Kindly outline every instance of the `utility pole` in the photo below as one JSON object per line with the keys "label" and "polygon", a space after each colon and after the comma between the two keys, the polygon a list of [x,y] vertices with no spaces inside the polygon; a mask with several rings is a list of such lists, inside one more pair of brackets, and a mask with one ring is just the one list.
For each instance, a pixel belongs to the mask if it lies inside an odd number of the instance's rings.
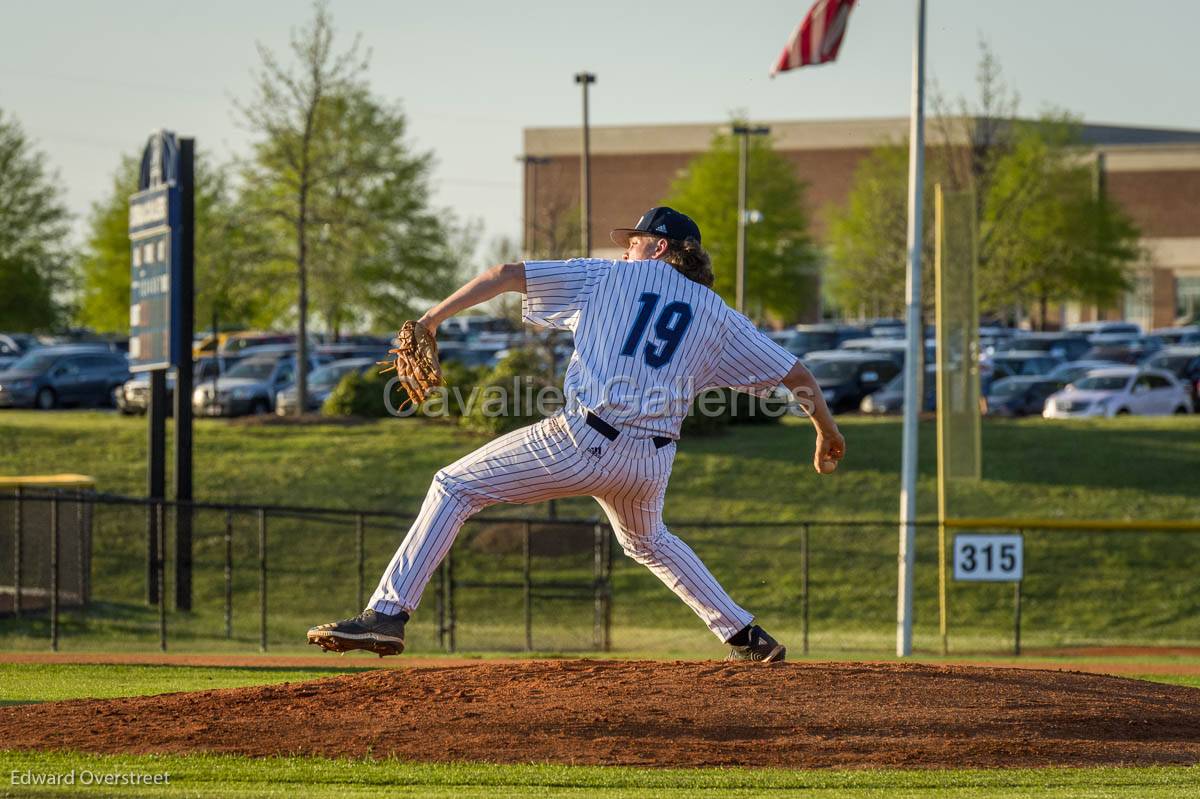
{"label": "utility pole", "polygon": [[591,257],[591,238],[590,231],[591,225],[590,202],[590,151],[589,128],[589,85],[596,82],[596,74],[581,72],[574,75],[575,83],[582,85],[582,108],[583,112],[582,127],[581,182],[581,247],[583,257]]}
{"label": "utility pole", "polygon": [[745,313],[745,264],[747,209],[748,155],[748,137],[752,135],[758,136],[770,134],[770,128],[765,126],[752,127],[744,125],[734,125],[731,132],[739,137],[738,202],[738,223],[736,257],[736,289],[735,308],[740,313]]}

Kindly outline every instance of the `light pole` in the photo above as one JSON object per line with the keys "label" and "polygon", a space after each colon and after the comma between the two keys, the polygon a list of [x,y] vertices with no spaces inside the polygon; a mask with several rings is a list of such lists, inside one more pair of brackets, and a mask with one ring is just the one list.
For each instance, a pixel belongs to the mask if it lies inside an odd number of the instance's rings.
{"label": "light pole", "polygon": [[738,205],[738,222],[736,260],[736,290],[735,307],[738,312],[745,313],[745,241],[747,217],[746,203],[748,172],[748,137],[752,135],[758,136],[770,134],[770,128],[766,126],[733,125],[732,133],[739,137]]}
{"label": "light pole", "polygon": [[525,233],[524,248],[526,256],[530,257],[534,254],[536,242],[536,215],[537,209],[538,171],[537,167],[550,163],[552,158],[529,155],[517,155],[516,160],[525,164],[525,179],[530,188],[525,204]]}
{"label": "light pole", "polygon": [[582,86],[583,115],[582,130],[581,185],[581,244],[583,257],[591,257],[591,246],[590,227],[591,223],[590,210],[590,158],[588,89],[589,85],[596,82],[596,74],[581,72],[574,76],[574,81]]}

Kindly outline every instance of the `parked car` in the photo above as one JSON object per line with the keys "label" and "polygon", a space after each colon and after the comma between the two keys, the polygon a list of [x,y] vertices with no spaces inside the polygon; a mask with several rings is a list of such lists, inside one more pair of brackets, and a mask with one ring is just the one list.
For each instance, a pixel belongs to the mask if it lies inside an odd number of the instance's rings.
{"label": "parked car", "polygon": [[112,402],[114,390],[129,378],[128,360],[123,353],[108,349],[106,345],[66,345],[36,349],[21,357],[0,374],[0,406],[19,407],[33,407],[46,410],[65,405],[99,404],[104,405]]}
{"label": "parked car", "polygon": [[[863,398],[859,406],[862,413],[885,414],[899,413],[903,410],[905,375],[903,369],[881,389]],[[921,411],[930,412],[936,411],[936,367],[927,365],[923,382],[923,399]]]}
{"label": "parked car", "polygon": [[989,388],[985,398],[985,414],[991,416],[1016,417],[1042,414],[1049,396],[1063,389],[1066,382],[1044,377],[1009,377],[993,382]]}
{"label": "parked car", "polygon": [[1059,381],[1065,384],[1073,382],[1094,370],[1116,366],[1121,366],[1118,362],[1102,360],[1075,360],[1061,364],[1046,375],[1047,379]]}
{"label": "parked car", "polygon": [[1090,359],[1109,360],[1130,365],[1138,363],[1163,347],[1162,340],[1152,336],[1146,336],[1111,333],[1092,335],[1088,341],[1093,345],[1083,357]]}
{"label": "parked car", "polygon": [[347,359],[372,358],[376,361],[385,360],[391,345],[387,342],[356,343],[344,342],[335,344],[324,344],[317,347],[314,355],[327,364]]}
{"label": "parked car", "polygon": [[882,338],[904,338],[906,335],[906,325],[904,321],[899,319],[879,319],[871,321],[867,325],[870,336]]}
{"label": "parked car", "polygon": [[228,334],[220,343],[218,352],[223,355],[242,355],[246,349],[268,345],[296,345],[296,334],[277,332],[249,331],[242,331]]}
{"label": "parked car", "polygon": [[[273,410],[277,393],[292,383],[296,369],[296,358],[294,354],[285,353],[278,356],[266,355],[243,359],[227,372],[214,380],[208,380],[198,384],[193,393],[193,411],[198,416],[236,416],[248,414],[265,414]],[[318,366],[316,359],[310,359],[309,364],[310,375]]]}
{"label": "parked car", "polygon": [[320,346],[354,345],[364,347],[381,347],[385,350],[390,347],[391,335],[385,335],[362,333],[351,333],[338,336],[335,341],[331,336],[324,336]]}
{"label": "parked car", "polygon": [[981,326],[978,331],[979,350],[982,355],[989,356],[1004,348],[1015,335],[1015,331],[1005,327],[995,326]]}
{"label": "parked car", "polygon": [[454,361],[468,367],[484,366],[491,369],[512,349],[506,344],[502,345],[490,344],[479,345],[473,344],[469,344],[450,349],[444,349],[439,344],[439,356],[441,360],[449,362]]}
{"label": "parked car", "polygon": [[822,391],[826,402],[834,413],[859,409],[863,398],[879,390],[900,372],[900,366],[893,360],[883,355],[866,352],[843,352],[835,351],[810,361],[808,366]]}
{"label": "parked car", "polygon": [[1162,328],[1151,331],[1150,335],[1155,336],[1162,340],[1165,346],[1200,345],[1200,325],[1191,325],[1179,327]]}
{"label": "parked car", "polygon": [[813,351],[836,349],[843,339],[839,331],[838,326],[830,324],[801,325],[771,334],[771,338],[782,347],[798,357],[802,357],[807,353]]}
{"label": "parked car", "polygon": [[1131,414],[1144,415],[1162,415],[1188,413],[1193,407],[1188,391],[1168,371],[1127,366],[1096,370],[1048,398],[1043,414],[1045,418],[1108,417]]}
{"label": "parked car", "polygon": [[4,369],[29,352],[42,346],[34,335],[26,333],[0,333],[0,369]]}
{"label": "parked car", "polygon": [[1062,363],[1062,359],[1042,352],[1017,350],[1019,351],[1004,351],[990,359],[990,367],[989,382],[1013,376],[1040,376],[1047,375]]}
{"label": "parked car", "polygon": [[1086,335],[1069,333],[1021,333],[996,346],[996,355],[1010,351],[1039,352],[1053,356],[1063,360],[1078,360],[1092,347]]}
{"label": "parked car", "polygon": [[[308,377],[307,390],[306,412],[319,411],[325,401],[346,375],[352,373],[365,374],[378,367],[379,358],[375,357],[341,359],[323,365],[314,370]],[[275,413],[282,416],[295,414],[298,402],[296,385],[293,383],[277,393],[275,401]]]}
{"label": "parked car", "polygon": [[1096,321],[1072,324],[1067,327],[1068,332],[1090,336],[1100,334],[1118,334],[1140,336],[1143,332],[1141,326],[1135,323],[1120,321]]}
{"label": "parked car", "polygon": [[1194,408],[1200,408],[1200,345],[1184,346],[1166,347],[1153,355],[1143,364],[1148,368],[1162,369],[1171,373],[1189,388]]}
{"label": "parked car", "polygon": [[[148,412],[150,403],[150,372],[139,372],[114,391],[115,405],[123,415],[143,415]],[[237,362],[237,358],[220,358],[208,356],[195,359],[193,363],[193,386],[197,385],[225,373]],[[166,374],[165,387],[166,413],[173,416],[176,369],[169,369]]]}
{"label": "parked car", "polygon": [[512,334],[521,332],[519,328],[506,318],[480,315],[473,316],[459,316],[448,319],[439,326],[438,336],[447,340],[472,341],[484,334],[491,334],[506,337]]}

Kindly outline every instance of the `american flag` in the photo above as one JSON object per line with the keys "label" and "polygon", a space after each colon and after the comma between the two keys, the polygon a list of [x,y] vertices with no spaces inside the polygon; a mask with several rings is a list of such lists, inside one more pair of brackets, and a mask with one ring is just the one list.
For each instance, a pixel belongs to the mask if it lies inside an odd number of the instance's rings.
{"label": "american flag", "polygon": [[851,11],[857,0],[817,0],[802,22],[796,27],[771,72],[772,77],[781,72],[805,66],[821,64],[834,61],[837,57]]}

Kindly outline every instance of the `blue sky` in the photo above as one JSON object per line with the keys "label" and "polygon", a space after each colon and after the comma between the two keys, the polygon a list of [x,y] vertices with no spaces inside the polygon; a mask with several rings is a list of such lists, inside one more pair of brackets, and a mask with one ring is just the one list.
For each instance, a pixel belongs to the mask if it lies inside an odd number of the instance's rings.
{"label": "blue sky", "polygon": [[[769,67],[810,2],[607,2],[593,5],[548,0],[514,3],[481,2],[429,3],[334,0],[331,7],[343,46],[358,32],[373,55],[369,77],[376,94],[404,105],[414,145],[437,155],[435,203],[484,221],[486,238],[520,232],[520,153],[522,127],[579,124],[580,96],[571,76],[584,68],[599,75],[591,95],[593,125],[720,121],[739,109],[755,119],[821,119],[904,115],[908,112],[914,3],[907,0],[863,0],[853,13],[838,63],[768,78]],[[222,160],[245,152],[249,137],[234,113],[232,98],[248,98],[258,43],[282,52],[290,27],[304,23],[312,8],[305,2],[211,0],[186,6],[130,0],[106,2],[4,0],[0,40],[0,109],[17,117],[59,173],[70,209],[83,218],[92,202],[104,195],[121,153],[136,151],[151,128],[166,127],[197,137],[197,146]],[[1097,122],[1200,129],[1198,94],[1200,3],[1170,0],[1151,5],[1099,0],[1083,3],[1060,0],[930,0],[928,6],[928,71],[947,95],[972,94],[979,36],[988,38],[1026,114],[1058,106]]]}

